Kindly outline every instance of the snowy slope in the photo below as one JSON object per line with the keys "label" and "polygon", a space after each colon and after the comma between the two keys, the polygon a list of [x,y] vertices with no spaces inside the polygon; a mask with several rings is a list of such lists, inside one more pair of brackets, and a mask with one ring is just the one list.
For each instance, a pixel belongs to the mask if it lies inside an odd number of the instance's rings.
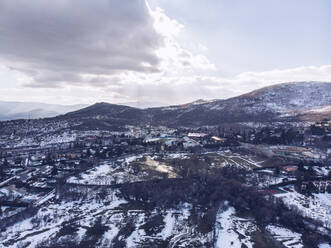
{"label": "snowy slope", "polygon": [[236,97],[223,100],[200,101],[182,105],[153,109],[150,110],[154,120],[160,123],[166,124],[170,122],[174,124],[189,125],[213,125],[226,122],[245,122],[250,121],[255,122],[287,120],[299,119],[297,118],[307,112],[314,111],[315,119],[326,111],[328,111],[331,104],[331,83],[313,82],[297,82],[293,83],[280,84],[264,88]]}

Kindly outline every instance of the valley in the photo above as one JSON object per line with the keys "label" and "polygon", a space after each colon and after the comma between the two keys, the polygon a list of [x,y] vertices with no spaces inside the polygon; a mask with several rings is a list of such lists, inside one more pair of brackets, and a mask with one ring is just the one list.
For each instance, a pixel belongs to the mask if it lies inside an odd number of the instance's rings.
{"label": "valley", "polygon": [[[316,121],[300,120],[299,114],[321,105],[330,104],[330,97],[326,94],[322,101],[301,102],[293,103],[273,102],[274,88],[262,90],[263,94],[259,91],[228,101],[200,101],[190,105],[138,110],[134,108],[101,103],[70,113],[52,118],[29,120],[16,120],[0,122],[0,242],[3,248],[108,247],[184,247],[293,248],[329,247],[331,243],[331,200],[331,121],[325,118]],[[246,115],[236,111],[234,102],[238,102]],[[220,103],[224,108],[232,122],[224,116]],[[280,108],[280,103],[289,107],[284,110]],[[268,103],[256,102],[257,97]],[[255,103],[247,103],[253,96]],[[297,113],[289,118],[289,113]]]}

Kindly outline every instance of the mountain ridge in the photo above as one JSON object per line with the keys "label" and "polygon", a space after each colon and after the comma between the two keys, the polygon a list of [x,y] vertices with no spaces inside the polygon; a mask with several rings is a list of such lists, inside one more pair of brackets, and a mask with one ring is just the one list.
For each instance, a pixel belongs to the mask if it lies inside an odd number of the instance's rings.
{"label": "mountain ridge", "polygon": [[[65,114],[63,117],[88,119],[90,118],[117,123],[128,124],[151,124],[173,126],[171,125],[182,126],[216,125],[222,123],[245,122],[293,121],[307,118],[307,114],[316,109],[326,107],[331,105],[331,83],[323,82],[295,82],[291,83],[284,83],[270,86],[255,90],[242,95],[226,99],[204,100],[199,100],[186,104],[140,109],[123,105],[112,104],[103,102],[97,103],[77,111]],[[316,118],[323,113],[315,111],[313,116]]]}
{"label": "mountain ridge", "polygon": [[27,119],[33,119],[42,118],[55,117],[62,114],[76,110],[81,109],[87,105],[81,104],[69,105],[51,104],[35,102],[28,102],[6,101],[0,101],[0,120],[4,121],[4,120]]}

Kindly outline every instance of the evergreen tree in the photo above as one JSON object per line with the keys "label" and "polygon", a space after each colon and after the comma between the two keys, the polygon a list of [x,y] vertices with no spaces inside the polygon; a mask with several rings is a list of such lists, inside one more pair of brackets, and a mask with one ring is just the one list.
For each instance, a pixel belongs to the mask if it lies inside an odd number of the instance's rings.
{"label": "evergreen tree", "polygon": [[286,144],[286,134],[284,129],[282,129],[281,132],[281,137],[280,135],[281,143],[282,144]]}
{"label": "evergreen tree", "polygon": [[298,164],[298,171],[303,172],[305,171],[304,164],[302,161]]}
{"label": "evergreen tree", "polygon": [[52,166],[53,164],[54,166],[54,161],[50,153],[49,152],[46,158],[46,162],[47,164]]}
{"label": "evergreen tree", "polygon": [[51,172],[51,174],[54,176],[58,174],[58,171],[55,165],[54,164]]}
{"label": "evergreen tree", "polygon": [[275,175],[279,175],[280,173],[280,168],[278,165],[275,169],[274,173]]}

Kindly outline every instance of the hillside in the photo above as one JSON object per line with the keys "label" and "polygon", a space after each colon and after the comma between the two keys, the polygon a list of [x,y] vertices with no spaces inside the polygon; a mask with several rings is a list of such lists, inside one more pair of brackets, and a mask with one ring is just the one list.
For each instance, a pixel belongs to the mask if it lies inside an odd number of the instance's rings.
{"label": "hillside", "polygon": [[[0,239],[5,247],[16,248],[16,247],[47,248],[62,247],[66,248],[83,247],[123,247],[132,248],[159,247],[226,248],[230,247],[269,248],[311,248],[311,241],[325,242],[331,239],[326,235],[319,235],[313,221],[300,215],[298,210],[289,209],[277,201],[267,199],[249,184],[253,171],[240,162],[229,159],[230,164],[222,163],[215,166],[216,159],[228,156],[224,153],[210,154],[198,155],[176,154],[175,158],[169,155],[150,155],[128,156],[98,163],[95,167],[70,177],[66,180],[58,181],[56,189],[21,215],[13,216],[7,220],[13,220],[13,224],[9,225],[0,219],[0,228],[7,225],[0,234]],[[283,196],[301,196],[292,191],[284,192]],[[308,235],[314,227],[314,236]],[[267,177],[261,176],[261,181],[265,181]],[[327,208],[319,207],[323,212]]]}
{"label": "hillside", "polygon": [[57,119],[66,120],[71,121],[69,122],[80,123],[77,128],[86,129],[111,129],[115,130],[123,128],[123,126],[128,125],[137,125],[145,123],[145,119],[144,115],[143,110],[127,106],[121,105],[112,104],[101,102],[102,103],[97,103],[82,109],[57,117]]}
{"label": "hillside", "polygon": [[[174,127],[183,126],[199,127],[205,125],[215,125],[252,122],[316,121],[326,118],[331,119],[331,83],[309,82],[292,83],[280,84],[260,89],[235,97],[223,100],[199,100],[186,104],[144,109],[102,102],[65,114],[59,115],[56,117],[45,119],[45,121],[64,121],[69,123],[69,126],[74,126],[80,129],[110,129],[114,130],[123,129],[125,125],[147,125],[145,124],[172,126]],[[46,106],[39,104],[38,110],[34,104],[31,108],[27,103],[26,111],[21,114],[18,113],[23,107],[18,108],[10,107],[10,105],[3,109],[2,116],[14,113],[17,118],[31,118],[50,117],[58,114],[57,110],[64,114],[70,110],[79,108],[79,105],[57,107],[52,105]],[[14,118],[3,118],[6,119],[16,119]]]}
{"label": "hillside", "polygon": [[251,122],[291,121],[306,120],[316,120],[329,117],[330,113],[328,106],[331,105],[331,83],[309,82],[292,83],[280,84],[256,90],[246,94],[224,100],[214,100],[208,101],[200,100],[190,103],[165,107],[141,109],[120,105],[104,103],[98,103],[83,109],[66,114],[62,117],[90,122],[92,120],[95,125],[100,124],[105,125],[124,125],[128,124],[132,125],[147,124],[173,126],[189,126],[216,125],[226,123]]}

